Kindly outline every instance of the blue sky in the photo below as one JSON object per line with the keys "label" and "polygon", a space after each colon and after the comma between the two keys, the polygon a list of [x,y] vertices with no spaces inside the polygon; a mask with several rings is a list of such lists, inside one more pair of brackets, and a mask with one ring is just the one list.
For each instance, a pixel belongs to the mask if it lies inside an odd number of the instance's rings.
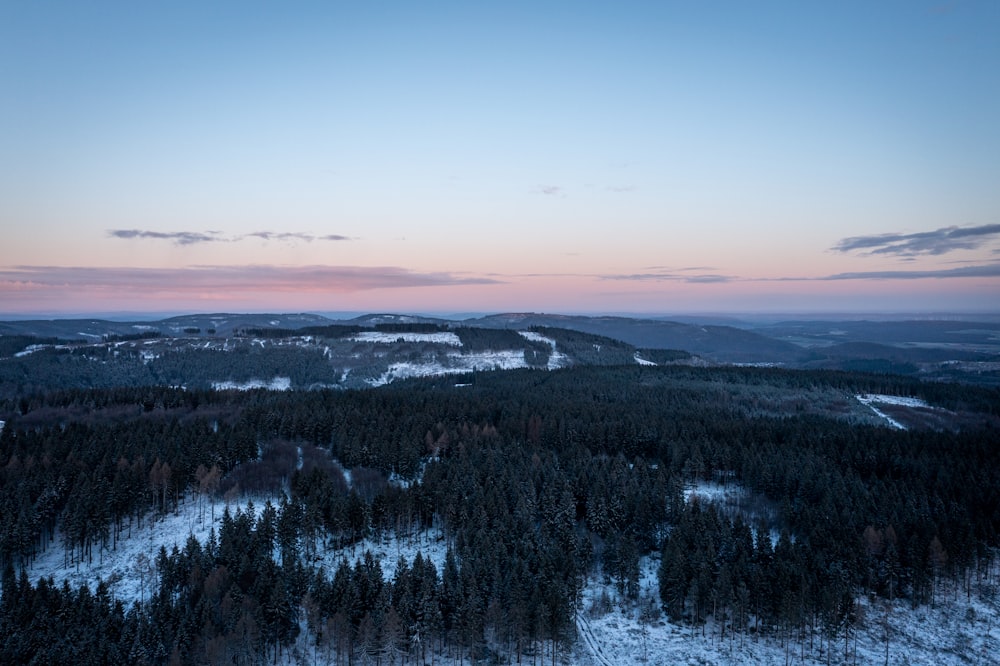
{"label": "blue sky", "polygon": [[0,249],[0,312],[108,310],[525,310],[617,312],[995,310],[1000,287],[1000,2],[315,3],[6,3],[0,9],[0,216],[6,241]]}

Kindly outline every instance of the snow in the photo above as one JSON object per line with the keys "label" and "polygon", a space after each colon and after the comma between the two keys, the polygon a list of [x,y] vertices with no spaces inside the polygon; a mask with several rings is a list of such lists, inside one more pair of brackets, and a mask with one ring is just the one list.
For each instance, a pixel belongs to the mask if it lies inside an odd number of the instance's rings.
{"label": "snow", "polygon": [[877,403],[915,408],[920,407],[926,408],[931,406],[927,403],[920,399],[909,397],[896,396],[881,394],[859,394],[856,397],[859,402],[866,405],[878,416],[885,421],[890,427],[902,430],[907,430],[904,425],[878,409],[875,405]]}
{"label": "snow", "polygon": [[405,378],[434,376],[466,373],[476,371],[502,369],[512,369],[528,367],[522,350],[505,350],[501,351],[491,351],[463,354],[448,354],[448,366],[439,362],[419,363],[400,362],[391,364],[386,372],[379,377],[367,381],[372,386],[381,386],[396,380]]}
{"label": "snow", "polygon": [[529,340],[548,344],[552,349],[546,369],[552,370],[564,367],[568,364],[566,355],[557,351],[555,340],[542,335],[533,331],[517,331],[521,336]]}
{"label": "snow", "polygon": [[[182,550],[190,534],[203,543],[207,540],[211,527],[215,524],[217,532],[223,513],[224,504],[216,500],[214,508],[215,522],[211,519],[213,510],[211,501],[205,498],[200,505],[196,496],[186,496],[176,511],[162,516],[146,515],[141,526],[133,525],[130,539],[126,528],[115,547],[104,550],[94,547],[93,562],[68,564],[58,529],[49,547],[32,562],[28,569],[29,579],[33,582],[44,576],[52,576],[57,585],[68,579],[72,588],[87,584],[93,592],[100,580],[107,582],[113,595],[128,605],[149,596],[155,585],[155,558],[162,545],[169,553],[175,545]],[[265,498],[253,501],[258,510],[264,506]]]}
{"label": "snow", "polygon": [[40,344],[28,345],[24,350],[14,353],[14,357],[20,358],[49,347],[51,345]]}
{"label": "snow", "polygon": [[213,390],[228,390],[233,389],[242,391],[263,388],[271,390],[282,391],[291,389],[291,379],[288,377],[274,377],[269,382],[259,379],[252,379],[246,382],[221,381],[212,383]]}
{"label": "snow", "polygon": [[534,331],[517,331],[521,336],[531,341],[546,343],[550,345],[554,351],[556,347],[556,342],[554,340]]}
{"label": "snow", "polygon": [[[856,635],[852,632],[848,641],[849,658],[845,663],[843,631],[831,644],[821,629],[794,638],[784,647],[776,635],[734,635],[727,629],[724,640],[720,638],[720,626],[711,616],[704,626],[670,623],[660,610],[656,571],[660,562],[655,556],[641,559],[639,603],[622,600],[614,587],[593,579],[584,589],[577,624],[579,637],[569,664],[604,666],[640,662],[657,665],[688,664],[712,665],[735,664],[860,664],[885,663],[885,623],[889,628],[889,664],[910,665],[954,665],[974,663],[995,663],[1000,650],[1000,599],[991,585],[975,586],[968,601],[963,591],[950,587],[939,595],[940,603],[913,609],[907,600],[894,601],[859,599],[859,610],[866,620]],[[612,603],[602,608],[601,595],[605,593]]]}
{"label": "snow", "polygon": [[645,366],[655,366],[658,365],[654,362],[641,358],[640,354],[637,350],[634,355],[634,359],[637,364]]}
{"label": "snow", "polygon": [[[563,666],[606,666],[641,662],[656,665],[689,664],[707,665],[796,663],[803,664],[885,663],[885,626],[889,628],[889,664],[957,666],[972,663],[996,663],[1000,648],[1000,597],[996,591],[997,567],[984,578],[988,583],[973,583],[968,598],[961,584],[939,583],[935,604],[912,608],[908,600],[857,599],[864,625],[848,639],[849,658],[845,663],[843,632],[831,643],[821,630],[795,637],[785,646],[776,635],[735,635],[727,629],[723,640],[719,623],[711,616],[703,626],[670,623],[659,604],[657,574],[660,559],[655,555],[641,558],[638,602],[621,598],[613,584],[605,584],[599,574],[589,578],[583,590],[577,616],[577,641],[559,657]],[[131,539],[121,538],[116,548],[94,553],[93,564],[67,565],[58,533],[49,548],[30,565],[28,573],[33,583],[43,576],[52,576],[58,586],[67,578],[73,587],[86,583],[93,591],[101,579],[108,583],[113,596],[127,604],[147,598],[156,587],[155,558],[160,547],[182,549],[190,534],[204,544],[213,525],[218,530],[224,503],[215,501],[213,522],[210,501],[193,495],[186,497],[175,512],[159,517],[146,517],[141,528],[133,526]],[[440,528],[399,534],[388,532],[343,549],[326,548],[318,539],[311,564],[325,569],[330,576],[343,560],[353,563],[370,550],[388,581],[394,576],[399,557],[411,564],[418,551],[442,572],[448,543]],[[705,484],[690,487],[691,495],[724,496],[727,492]],[[260,512],[268,500],[277,505],[279,498],[253,498],[255,511]],[[229,508],[245,507],[246,499]]]}
{"label": "snow", "polygon": [[420,333],[412,332],[404,332],[394,333],[373,331],[375,332],[361,332],[347,339],[353,341],[375,343],[394,343],[401,339],[405,342],[425,342],[458,346],[463,346],[457,334],[450,332]]}
{"label": "snow", "polygon": [[740,484],[733,484],[725,485],[713,482],[701,482],[693,484],[686,485],[683,491],[684,502],[689,502],[696,497],[701,503],[714,503],[718,504],[735,503],[747,495],[747,491]]}
{"label": "snow", "polygon": [[918,398],[897,396],[882,394],[865,394],[856,396],[858,400],[867,405],[873,402],[917,408],[920,407],[927,408],[931,406],[925,401]]}
{"label": "snow", "polygon": [[370,551],[375,560],[379,562],[385,580],[391,580],[395,574],[399,558],[402,557],[411,565],[417,553],[421,553],[424,559],[433,562],[439,574],[443,571],[447,550],[447,541],[439,528],[423,531],[416,531],[402,536],[390,531],[378,537],[369,537],[351,546],[341,549],[324,549],[321,541],[318,541],[317,554],[312,563],[325,569],[330,576],[344,559],[352,564],[363,556],[366,551]]}

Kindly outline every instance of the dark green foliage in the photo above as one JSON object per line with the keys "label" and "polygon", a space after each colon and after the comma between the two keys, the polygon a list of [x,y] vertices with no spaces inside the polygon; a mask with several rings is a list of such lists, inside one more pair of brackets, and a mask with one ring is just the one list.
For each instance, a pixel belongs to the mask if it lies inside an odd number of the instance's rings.
{"label": "dark green foliage", "polygon": [[688,360],[692,358],[692,354],[682,350],[658,349],[640,349],[639,352],[642,359],[661,365],[675,363]]}
{"label": "dark green foliage", "polygon": [[[127,334],[107,334],[101,337],[106,342],[120,342],[157,339],[163,336],[159,331],[144,331],[140,332]],[[188,333],[198,333],[199,329],[184,329]]]}
{"label": "dark green foliage", "polygon": [[[700,624],[712,616],[723,631],[787,631],[811,622],[846,636],[859,592],[930,601],[939,578],[974,571],[1000,546],[1000,430],[989,426],[955,432],[859,426],[814,415],[772,417],[760,406],[774,390],[919,395],[936,404],[996,413],[1000,395],[994,390],[924,384],[898,376],[744,368],[639,367],[624,366],[474,374],[456,389],[454,377],[396,383],[376,390],[242,393],[130,388],[26,394],[1,404],[0,457],[0,564],[8,565],[0,598],[0,661],[101,663],[237,663],[277,659],[297,636],[301,611],[317,649],[352,660],[425,661],[428,651],[472,658],[533,652],[540,640],[557,647],[575,635],[574,615],[585,578],[600,574],[616,584],[623,599],[639,597],[639,558],[659,555],[659,598],[670,620]],[[14,571],[45,548],[64,548],[68,559],[96,558],[150,511],[170,511],[187,488],[199,488],[215,466],[222,475],[221,489],[288,490],[279,505],[224,513],[217,537],[156,556],[159,588],[129,613],[109,601],[107,592],[23,580]],[[326,549],[345,547],[390,531],[403,538],[437,525],[450,547],[442,567],[420,556],[398,562],[391,577],[369,552],[326,569],[313,565]],[[683,483],[713,479],[737,481],[775,508],[774,531],[682,497]],[[68,647],[52,626],[69,626],[76,644]],[[76,619],[55,623],[47,604]],[[51,543],[57,525],[64,540]]]}
{"label": "dark green foliage", "polygon": [[635,348],[631,345],[617,340],[599,335],[566,329],[545,327],[534,327],[530,329],[555,341],[557,349],[577,359],[580,363],[592,365],[624,365],[634,363]]}
{"label": "dark green foliage", "polygon": [[396,322],[394,323],[379,323],[374,326],[374,330],[381,332],[394,333],[427,333],[444,332],[449,330],[448,326],[431,323],[409,322],[410,323]]}
{"label": "dark green foliage", "polygon": [[67,341],[52,337],[38,337],[27,335],[0,335],[0,358],[10,357],[33,346],[64,344],[71,344]]}
{"label": "dark green foliage", "polygon": [[156,384],[183,385],[201,388],[209,388],[212,382],[230,381],[239,383],[256,379],[268,381],[275,377],[288,377],[294,386],[306,388],[315,385],[328,385],[337,383],[341,372],[331,366],[320,350],[277,347],[262,347],[245,344],[227,351],[217,350],[189,350],[173,353],[166,353],[148,363],[149,371],[156,379]]}

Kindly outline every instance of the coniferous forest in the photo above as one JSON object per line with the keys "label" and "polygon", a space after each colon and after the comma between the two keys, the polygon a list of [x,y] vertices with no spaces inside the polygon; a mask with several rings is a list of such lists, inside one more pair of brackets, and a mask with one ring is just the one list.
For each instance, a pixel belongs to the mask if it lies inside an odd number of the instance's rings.
{"label": "coniferous forest", "polygon": [[[49,391],[22,395],[0,402],[0,569],[0,662],[8,664],[274,664],[306,635],[310,661],[344,664],[488,660],[501,663],[557,663],[576,639],[582,590],[594,578],[612,582],[623,601],[638,597],[641,559],[657,559],[658,610],[668,622],[696,631],[710,620],[723,635],[789,637],[807,630],[843,643],[858,626],[857,599],[904,599],[915,606],[932,603],[943,585],[970,587],[995,573],[1000,517],[1000,390],[873,374],[745,368],[646,367],[631,365],[495,372],[397,382],[374,390],[214,391],[156,387]],[[142,598],[126,605],[109,582],[84,587],[26,573],[33,560],[55,549],[69,565],[103,558],[154,520],[194,501],[209,503],[222,517],[208,539],[153,553]],[[845,404],[857,394],[908,395],[965,418],[946,427],[897,429],[854,422]],[[370,551],[350,548],[375,535],[433,534],[447,554],[437,561],[421,552],[397,562],[391,576]],[[739,484],[768,512],[732,512],[685,496],[685,489],[700,483]],[[822,415],[798,395],[844,396]],[[333,567],[321,564],[323,552],[349,552]]]}

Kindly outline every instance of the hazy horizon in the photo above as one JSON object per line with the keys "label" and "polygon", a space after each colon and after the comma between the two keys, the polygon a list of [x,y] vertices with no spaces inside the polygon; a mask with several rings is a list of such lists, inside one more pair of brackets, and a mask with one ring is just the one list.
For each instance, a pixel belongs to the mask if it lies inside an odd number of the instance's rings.
{"label": "hazy horizon", "polygon": [[575,317],[620,317],[625,318],[709,322],[716,319],[721,323],[730,322],[805,321],[937,321],[1000,322],[1000,310],[985,310],[977,312],[764,312],[633,312],[607,311],[534,311],[524,310],[461,312],[439,311],[307,311],[297,312],[274,310],[248,310],[244,311],[166,311],[160,312],[96,311],[32,313],[0,313],[0,321],[63,320],[95,319],[116,322],[131,322],[154,321],[185,317],[273,315],[283,317],[302,315],[312,315],[335,320],[345,320],[374,315],[395,315],[434,318],[452,321],[458,321],[510,314],[524,314]]}
{"label": "hazy horizon", "polygon": [[871,314],[996,312],[1000,298],[1000,39],[1000,3],[898,1],[878,3],[564,3],[311,4],[279,6],[262,3],[22,3],[6,6],[0,24],[0,221],[0,313],[72,315],[90,312],[399,312],[728,313]]}

